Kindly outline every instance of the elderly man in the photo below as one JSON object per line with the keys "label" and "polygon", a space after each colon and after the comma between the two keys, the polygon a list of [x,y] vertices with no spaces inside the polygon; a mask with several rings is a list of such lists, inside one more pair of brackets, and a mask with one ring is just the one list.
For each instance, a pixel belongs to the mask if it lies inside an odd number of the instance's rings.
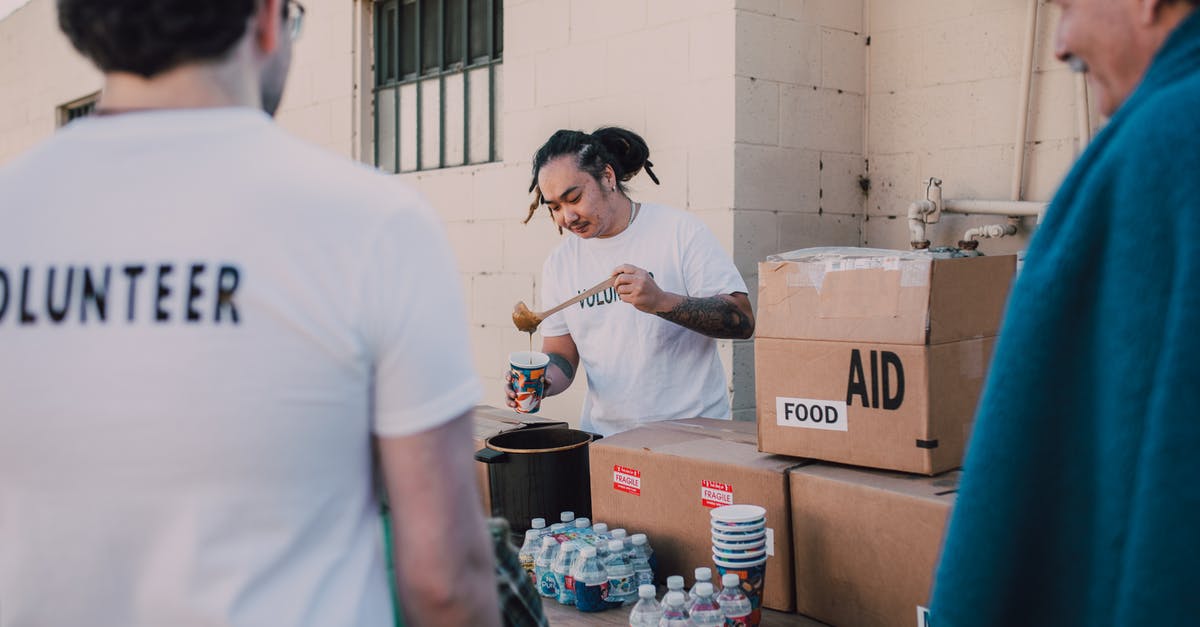
{"label": "elderly man", "polygon": [[394,624],[372,469],[376,457],[394,512],[396,587],[407,625],[499,625],[493,552],[474,493],[470,411],[480,394],[466,339],[466,318],[451,254],[436,213],[411,189],[289,136],[272,123],[304,12],[297,0],[206,0],[202,2],[58,0],[59,22],[71,42],[106,74],[96,117],[77,120],[0,172],[0,625],[388,627]]}
{"label": "elderly man", "polygon": [[938,626],[978,625],[1133,626],[1194,625],[1200,618],[1200,598],[1193,581],[1200,563],[1200,392],[1195,371],[1200,348],[1200,200],[1194,187],[1200,167],[1200,19],[1195,0],[1058,0],[1062,13],[1056,55],[1087,74],[1109,122],[1065,180],[1029,250],[1011,300],[965,466],[964,479],[935,584],[931,621]]}

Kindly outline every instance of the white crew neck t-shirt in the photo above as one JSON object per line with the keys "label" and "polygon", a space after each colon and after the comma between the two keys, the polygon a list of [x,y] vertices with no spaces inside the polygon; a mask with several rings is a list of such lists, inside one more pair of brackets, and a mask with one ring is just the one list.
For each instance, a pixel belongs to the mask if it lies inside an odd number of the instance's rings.
{"label": "white crew neck t-shirt", "polygon": [[[611,288],[543,321],[539,329],[544,337],[570,334],[577,345],[589,387],[582,412],[582,428],[605,435],[631,429],[643,423],[690,417],[731,418],[729,398],[723,369],[716,348],[716,340],[649,313],[645,313],[620,300]],[[748,291],[735,265],[709,229],[694,216],[667,206],[643,203],[634,221],[624,232],[610,238],[585,240],[569,234],[545,261],[543,269],[542,303],[560,303],[592,287],[620,265],[628,263],[649,271],[661,289],[693,298]]]}
{"label": "white crew neck t-shirt", "polygon": [[415,192],[390,178],[289,137],[259,111],[232,108],[133,113],[75,121],[31,152],[0,169],[0,592],[0,625],[225,626],[390,626],[393,622],[372,473],[371,435],[407,435],[435,427],[471,409],[481,394],[466,341],[467,323],[453,260],[437,216]]}

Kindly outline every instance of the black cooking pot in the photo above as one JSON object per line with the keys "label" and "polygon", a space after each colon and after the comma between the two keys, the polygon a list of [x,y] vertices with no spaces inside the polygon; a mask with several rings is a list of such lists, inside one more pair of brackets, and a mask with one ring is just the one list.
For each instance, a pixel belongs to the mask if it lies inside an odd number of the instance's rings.
{"label": "black cooking pot", "polygon": [[558,513],[571,510],[578,516],[591,517],[590,480],[588,444],[601,436],[578,430],[554,427],[521,429],[492,436],[485,441],[486,448],[476,452],[474,459],[489,464],[489,489],[492,507],[491,515],[507,518],[515,535],[523,536],[535,516],[545,518],[548,524],[558,522]]}

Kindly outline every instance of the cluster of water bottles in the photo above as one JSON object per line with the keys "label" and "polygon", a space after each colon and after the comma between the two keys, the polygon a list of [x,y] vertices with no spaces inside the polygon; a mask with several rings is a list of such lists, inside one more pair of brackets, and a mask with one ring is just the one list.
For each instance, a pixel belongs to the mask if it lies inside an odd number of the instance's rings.
{"label": "cluster of water bottles", "polygon": [[739,577],[730,573],[721,579],[724,588],[719,595],[714,591],[711,569],[697,567],[695,585],[685,595],[683,576],[667,577],[668,591],[661,604],[657,601],[654,583],[655,561],[646,534],[627,535],[624,529],[610,529],[603,523],[592,524],[587,518],[575,518],[574,512],[562,512],[559,522],[547,528],[544,519],[534,518],[519,554],[522,565],[530,575],[541,596],[586,612],[594,612],[631,605],[630,623],[632,627],[653,626],[690,626],[705,627],[750,625],[751,602],[741,589]]}

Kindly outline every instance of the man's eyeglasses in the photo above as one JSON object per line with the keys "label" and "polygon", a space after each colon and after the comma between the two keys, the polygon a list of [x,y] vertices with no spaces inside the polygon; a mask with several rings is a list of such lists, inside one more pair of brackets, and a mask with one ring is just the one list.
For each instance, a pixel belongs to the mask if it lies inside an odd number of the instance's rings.
{"label": "man's eyeglasses", "polygon": [[286,0],[284,7],[284,13],[285,25],[289,38],[294,41],[298,39],[302,31],[305,12],[304,6],[296,0]]}

